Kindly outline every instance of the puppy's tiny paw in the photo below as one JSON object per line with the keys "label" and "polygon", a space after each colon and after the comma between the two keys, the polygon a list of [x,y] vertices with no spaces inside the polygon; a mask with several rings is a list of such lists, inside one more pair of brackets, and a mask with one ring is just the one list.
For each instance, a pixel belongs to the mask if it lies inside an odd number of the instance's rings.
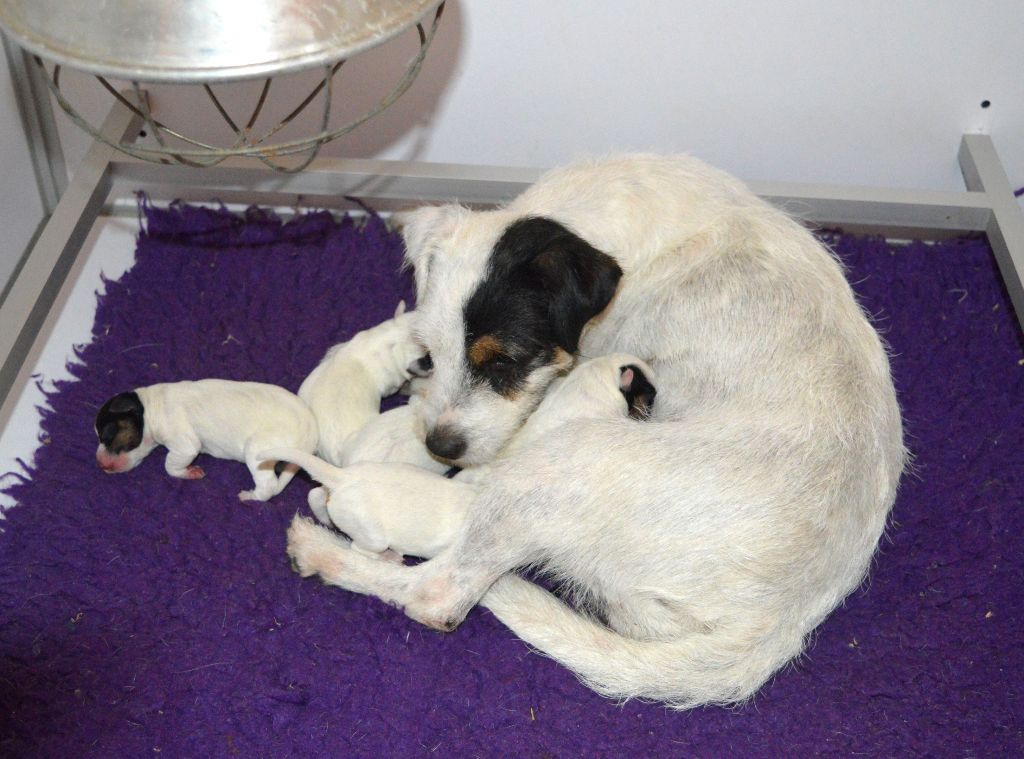
{"label": "puppy's tiny paw", "polygon": [[190,465],[184,469],[181,477],[185,479],[194,480],[205,477],[205,472],[202,467],[195,465]]}
{"label": "puppy's tiny paw", "polygon": [[308,492],[307,502],[314,515],[321,524],[332,525],[327,507],[329,496],[327,489],[321,486]]}
{"label": "puppy's tiny paw", "polygon": [[397,564],[403,564],[403,555],[394,550],[389,548],[377,554],[378,559]]}
{"label": "puppy's tiny paw", "polygon": [[266,499],[261,497],[255,490],[250,490],[246,491],[240,491],[238,494],[238,499],[243,502],[252,501],[261,501]]}

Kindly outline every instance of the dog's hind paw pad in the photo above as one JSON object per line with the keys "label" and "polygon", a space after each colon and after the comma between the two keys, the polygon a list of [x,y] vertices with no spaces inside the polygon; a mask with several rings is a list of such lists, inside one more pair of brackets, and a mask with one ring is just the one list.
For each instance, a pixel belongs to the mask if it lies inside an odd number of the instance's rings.
{"label": "dog's hind paw pad", "polygon": [[296,515],[287,531],[287,552],[294,570],[303,577],[338,571],[344,555],[349,549],[342,539],[309,519]]}

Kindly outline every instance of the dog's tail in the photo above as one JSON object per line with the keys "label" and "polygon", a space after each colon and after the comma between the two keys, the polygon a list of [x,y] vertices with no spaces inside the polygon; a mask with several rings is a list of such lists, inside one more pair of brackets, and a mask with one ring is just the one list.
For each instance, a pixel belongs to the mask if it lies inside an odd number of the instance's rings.
{"label": "dog's tail", "polygon": [[335,475],[339,469],[311,453],[294,448],[272,448],[260,452],[256,457],[263,461],[283,461],[298,464],[314,479],[320,482],[325,482]]}
{"label": "dog's tail", "polygon": [[608,697],[623,700],[633,698],[657,700],[676,708],[687,708],[710,703],[734,703],[750,697],[778,667],[798,653],[801,646],[800,638],[796,635],[796,651],[791,645],[765,647],[723,632],[692,633],[673,640],[637,640],[626,637],[574,611],[544,589],[513,574],[500,577],[480,602],[525,642],[569,668],[590,687]]}

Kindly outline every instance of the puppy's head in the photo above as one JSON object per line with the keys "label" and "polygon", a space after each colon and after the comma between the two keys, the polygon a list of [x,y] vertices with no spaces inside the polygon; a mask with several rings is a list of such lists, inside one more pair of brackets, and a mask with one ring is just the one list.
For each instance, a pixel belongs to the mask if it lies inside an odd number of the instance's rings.
{"label": "puppy's head", "polygon": [[406,258],[415,268],[418,297],[416,332],[431,356],[434,368],[420,407],[429,451],[457,465],[475,465],[490,461],[534,410],[551,381],[570,368],[584,325],[608,306],[622,273],[616,262],[556,221],[541,217],[514,218],[504,211],[471,212],[455,207],[440,207],[405,215]]}
{"label": "puppy's head", "polygon": [[579,362],[567,376],[548,391],[536,413],[552,420],[563,421],[576,418],[591,418],[627,417],[642,420],[649,418],[656,393],[653,371],[649,365],[634,355],[623,353],[612,353]]}
{"label": "puppy's head", "polygon": [[96,417],[95,430],[100,442],[96,454],[97,463],[105,472],[112,473],[126,472],[138,465],[155,446],[145,431],[143,405],[137,393],[127,392],[116,395],[103,404]]}

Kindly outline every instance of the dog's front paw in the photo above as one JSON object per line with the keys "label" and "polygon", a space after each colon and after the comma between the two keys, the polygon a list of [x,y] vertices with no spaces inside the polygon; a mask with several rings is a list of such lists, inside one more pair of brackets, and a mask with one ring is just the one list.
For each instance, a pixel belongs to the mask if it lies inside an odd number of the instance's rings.
{"label": "dog's front paw", "polygon": [[327,529],[316,524],[313,520],[297,515],[293,518],[287,532],[287,552],[294,570],[303,577],[309,577],[316,574],[327,575],[337,574],[341,570],[345,554],[350,550],[345,541]]}

